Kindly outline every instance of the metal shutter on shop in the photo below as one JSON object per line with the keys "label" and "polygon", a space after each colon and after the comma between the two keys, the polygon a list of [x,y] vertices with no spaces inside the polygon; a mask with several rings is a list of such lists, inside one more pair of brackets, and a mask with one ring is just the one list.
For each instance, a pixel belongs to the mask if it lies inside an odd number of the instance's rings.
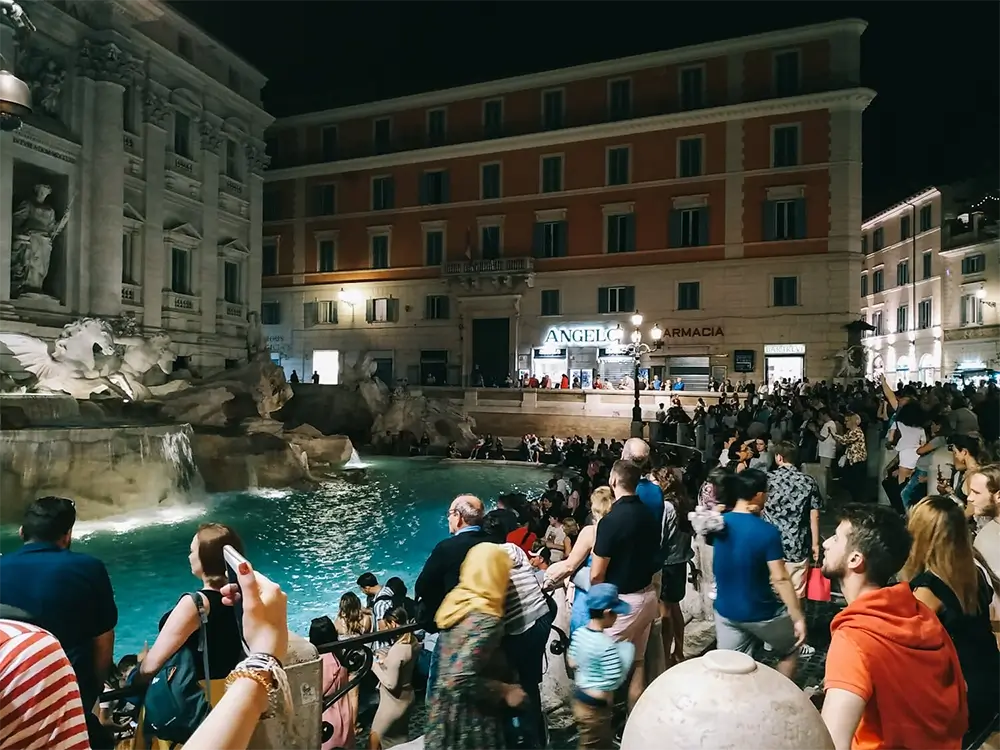
{"label": "metal shutter on shop", "polygon": [[677,357],[666,357],[667,373],[666,377],[673,379],[681,377],[687,390],[707,390],[710,383],[710,365],[708,356]]}

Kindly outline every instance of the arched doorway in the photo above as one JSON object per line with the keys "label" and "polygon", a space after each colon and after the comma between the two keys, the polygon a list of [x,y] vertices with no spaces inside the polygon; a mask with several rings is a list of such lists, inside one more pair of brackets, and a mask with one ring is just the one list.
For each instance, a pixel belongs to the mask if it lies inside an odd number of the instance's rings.
{"label": "arched doorway", "polygon": [[912,377],[911,370],[911,359],[907,356],[901,356],[897,358],[895,371],[896,373],[896,379],[903,384],[909,383]]}
{"label": "arched doorway", "polygon": [[938,370],[932,354],[925,354],[920,357],[918,368],[918,377],[921,382],[926,385],[932,385],[938,376]]}

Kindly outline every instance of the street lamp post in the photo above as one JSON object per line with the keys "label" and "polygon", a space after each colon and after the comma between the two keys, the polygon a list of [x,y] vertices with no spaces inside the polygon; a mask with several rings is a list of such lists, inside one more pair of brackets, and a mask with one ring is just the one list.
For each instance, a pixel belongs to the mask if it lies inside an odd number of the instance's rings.
{"label": "street lamp post", "polygon": [[[644,430],[640,400],[639,371],[642,355],[663,348],[663,331],[656,323],[650,331],[651,343],[644,343],[640,327],[643,322],[643,316],[637,311],[630,317],[633,328],[629,344],[620,344],[633,359],[633,372],[634,402],[630,433],[632,437],[642,437]],[[619,324],[613,333],[617,341],[621,342],[624,332]]]}

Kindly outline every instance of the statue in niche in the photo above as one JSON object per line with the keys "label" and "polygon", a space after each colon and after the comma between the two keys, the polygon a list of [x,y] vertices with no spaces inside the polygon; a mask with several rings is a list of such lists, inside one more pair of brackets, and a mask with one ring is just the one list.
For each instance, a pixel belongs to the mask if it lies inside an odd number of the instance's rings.
{"label": "statue in niche", "polygon": [[60,103],[62,91],[66,78],[66,70],[53,58],[38,52],[29,52],[22,68],[23,75],[28,82],[31,90],[33,102],[37,110],[50,117],[58,117],[60,109]]}
{"label": "statue in niche", "polygon": [[57,219],[56,210],[46,201],[53,190],[48,184],[35,184],[33,198],[22,201],[13,214],[11,273],[11,290],[13,298],[25,293],[44,294],[42,288],[49,271],[53,242],[64,229],[69,219],[73,202],[73,197],[62,216]]}

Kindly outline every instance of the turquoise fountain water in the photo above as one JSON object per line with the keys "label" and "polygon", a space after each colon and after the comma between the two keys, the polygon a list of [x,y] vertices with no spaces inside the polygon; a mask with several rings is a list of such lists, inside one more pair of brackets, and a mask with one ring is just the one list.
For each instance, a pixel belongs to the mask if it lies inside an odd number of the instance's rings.
{"label": "turquoise fountain water", "polygon": [[[356,576],[369,569],[382,580],[397,574],[411,588],[431,548],[447,534],[446,508],[457,493],[477,494],[491,507],[500,493],[514,491],[533,493],[543,489],[549,476],[543,470],[513,463],[506,466],[404,459],[378,458],[367,463],[367,479],[360,485],[338,480],[309,493],[272,490],[211,496],[204,505],[162,508],[135,516],[77,524],[73,548],[102,559],[109,570],[119,610],[119,623],[116,633],[116,656],[137,652],[145,642],[152,643],[160,616],[174,605],[180,595],[197,587],[187,560],[190,541],[199,524],[210,521],[230,524],[240,533],[247,547],[247,558],[261,571],[279,583],[289,595],[289,627],[305,636],[311,619],[324,614],[335,615],[341,593],[355,589]],[[0,552],[11,552],[19,546],[15,528],[5,527],[0,534]]]}

